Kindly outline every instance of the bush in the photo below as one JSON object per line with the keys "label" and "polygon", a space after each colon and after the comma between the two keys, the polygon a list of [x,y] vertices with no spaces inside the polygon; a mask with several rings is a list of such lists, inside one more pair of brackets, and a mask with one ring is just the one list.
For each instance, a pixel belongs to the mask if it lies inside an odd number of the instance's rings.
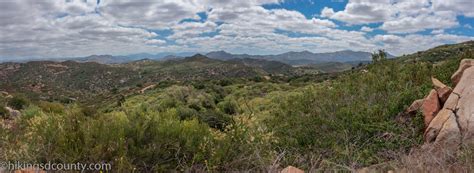
{"label": "bush", "polygon": [[38,104],[38,108],[39,106],[44,112],[57,113],[61,113],[63,112],[65,108],[62,104],[53,102],[40,101]]}
{"label": "bush", "polygon": [[0,117],[4,118],[8,118],[9,117],[9,113],[7,109],[6,111],[6,108],[2,106],[0,106]]}
{"label": "bush", "polygon": [[233,115],[237,113],[238,109],[238,103],[237,105],[236,101],[229,99],[219,102],[217,106],[221,112],[231,115]]}
{"label": "bush", "polygon": [[8,101],[8,105],[14,109],[19,110],[25,108],[26,108],[26,107],[29,103],[29,102],[26,98],[26,97],[18,95],[15,96]]}
{"label": "bush", "polygon": [[201,112],[199,115],[199,120],[208,124],[210,127],[221,130],[222,131],[224,130],[226,126],[230,124],[232,120],[232,118],[227,115],[224,114],[216,111],[208,110],[207,111]]}

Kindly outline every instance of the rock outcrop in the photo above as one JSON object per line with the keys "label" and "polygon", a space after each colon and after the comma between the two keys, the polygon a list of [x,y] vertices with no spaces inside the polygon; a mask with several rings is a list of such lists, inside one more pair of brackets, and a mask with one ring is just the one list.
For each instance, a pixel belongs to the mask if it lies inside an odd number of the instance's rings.
{"label": "rock outcrop", "polygon": [[471,67],[474,66],[474,60],[470,59],[465,59],[461,61],[460,66],[456,72],[452,75],[451,79],[454,85],[457,85],[461,79],[461,78],[463,75],[463,73],[466,69]]}
{"label": "rock outcrop", "polygon": [[441,106],[440,107],[439,96],[436,90],[434,89],[432,90],[431,90],[429,94],[425,99],[422,106],[422,110],[424,118],[424,123],[425,127],[429,127],[428,126],[433,119],[440,110]]}
{"label": "rock outcrop", "polygon": [[416,114],[417,111],[423,106],[424,100],[425,99],[417,99],[419,100],[415,100],[405,111],[406,114],[412,115]]}
{"label": "rock outcrop", "polygon": [[11,108],[7,106],[7,107],[4,108],[8,111],[10,117],[13,118],[20,116],[21,116],[21,112],[12,108]]}
{"label": "rock outcrop", "polygon": [[436,78],[432,77],[432,82],[437,93],[438,94],[440,103],[443,104],[445,103],[449,96],[452,92],[452,89],[444,84]]}
{"label": "rock outcrop", "polygon": [[[451,78],[454,85],[454,89],[447,87],[438,80],[433,78],[433,83],[442,108],[432,119],[426,129],[424,135],[425,143],[423,147],[427,148],[431,147],[442,148],[446,152],[455,153],[461,144],[473,143],[474,139],[474,60],[470,59],[464,59],[459,68]],[[425,100],[425,103],[431,103],[425,107],[436,107],[436,101],[432,100]],[[426,109],[428,116],[432,115],[434,109]],[[433,90],[432,90],[427,98],[431,98]],[[425,123],[427,122],[425,118]]]}

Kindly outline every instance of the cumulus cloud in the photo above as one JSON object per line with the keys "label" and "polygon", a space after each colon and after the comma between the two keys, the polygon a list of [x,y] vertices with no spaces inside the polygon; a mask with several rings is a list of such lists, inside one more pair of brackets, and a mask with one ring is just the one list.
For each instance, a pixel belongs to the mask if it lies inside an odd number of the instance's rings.
{"label": "cumulus cloud", "polygon": [[448,34],[424,35],[418,34],[410,34],[402,36],[392,35],[379,35],[375,36],[373,40],[377,43],[382,44],[382,48],[391,52],[397,55],[400,55],[408,53],[412,53],[418,51],[428,49],[437,46],[445,44],[449,44],[472,40],[474,37],[456,35]]}
{"label": "cumulus cloud", "polygon": [[474,11],[473,9],[474,5],[474,1],[470,0],[448,0],[450,1],[444,0],[434,0],[432,1],[434,9],[434,10],[441,11],[452,11],[465,16],[470,17],[474,17]]}
{"label": "cumulus cloud", "polygon": [[474,14],[470,7],[474,6],[474,1],[468,0],[457,0],[453,1],[435,0],[378,0],[374,1],[370,0],[349,0],[349,1],[344,10],[335,12],[333,9],[325,7],[322,11],[321,16],[345,22],[349,24],[359,24],[382,23],[380,29],[393,33],[412,33],[432,29],[443,29],[452,28],[458,26],[457,15],[471,16]]}
{"label": "cumulus cloud", "polygon": [[384,22],[380,29],[382,29],[392,33],[410,33],[427,30],[428,29],[441,29],[450,28],[460,25],[456,20],[456,15],[451,12],[435,12],[437,13],[422,14],[415,16],[410,16],[402,17],[398,19]]}
{"label": "cumulus cloud", "polygon": [[371,32],[375,29],[365,26],[363,26],[363,28],[362,26],[360,30],[364,32]]}
{"label": "cumulus cloud", "polygon": [[[214,50],[225,50],[242,53],[260,53],[271,54],[294,50],[295,51],[308,50],[316,52],[323,52],[349,49],[367,51],[383,48],[396,54],[407,53],[442,44],[468,40],[474,38],[466,36],[446,34],[444,30],[460,26],[471,26],[457,22],[457,15],[471,16],[472,10],[458,3],[470,4],[472,1],[458,0],[448,2],[439,0],[351,0],[341,12],[325,6],[318,17],[309,17],[298,11],[281,8],[264,9],[263,4],[273,4],[283,2],[279,0],[249,0],[245,1],[223,0],[171,0],[149,1],[116,0],[112,1],[70,0],[44,1],[22,0],[20,1],[0,1],[0,57],[59,57],[86,56],[92,54],[109,54],[122,55],[145,52],[154,53],[158,52],[189,51],[204,52]],[[345,29],[347,25],[362,25],[359,30]],[[431,30],[431,35],[421,35],[416,32]],[[374,36],[374,29],[388,31]],[[377,25],[364,25],[375,22]]]}
{"label": "cumulus cloud", "polygon": [[390,0],[377,0],[373,1],[365,0],[350,0],[343,11],[334,12],[334,10],[326,7],[322,10],[321,15],[329,18],[346,22],[350,24],[360,24],[369,23],[382,22],[390,18],[393,12],[391,8],[388,8],[390,4]]}
{"label": "cumulus cloud", "polygon": [[[12,57],[19,56],[38,57],[81,56],[102,53],[106,51],[113,53],[127,52],[133,44],[145,44],[145,42],[157,36],[155,33],[142,29],[136,28],[122,27],[104,18],[98,14],[94,13],[95,3],[79,1],[41,1],[37,2],[27,1],[2,1],[0,7],[7,6],[9,10],[0,12],[2,24],[3,25],[0,29],[0,51],[2,57]],[[13,20],[3,20],[3,19],[15,18]]]}

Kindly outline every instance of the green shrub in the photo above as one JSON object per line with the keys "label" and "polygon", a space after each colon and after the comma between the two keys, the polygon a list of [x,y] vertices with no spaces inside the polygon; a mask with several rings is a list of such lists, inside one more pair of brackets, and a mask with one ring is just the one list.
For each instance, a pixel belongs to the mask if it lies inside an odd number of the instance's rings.
{"label": "green shrub", "polygon": [[208,124],[210,127],[221,130],[222,131],[224,130],[226,126],[230,124],[232,120],[232,118],[220,112],[209,110],[202,112],[199,115],[199,120]]}
{"label": "green shrub", "polygon": [[15,96],[8,101],[8,106],[13,107],[11,108],[19,110],[27,107],[25,106],[28,106],[29,102],[27,98],[23,96],[19,95],[17,95]]}
{"label": "green shrub", "polygon": [[63,112],[65,108],[62,104],[53,102],[40,101],[38,104],[38,108],[39,107],[45,112],[57,113],[61,113]]}
{"label": "green shrub", "polygon": [[236,101],[229,99],[219,102],[217,106],[221,112],[231,115],[233,115],[237,113],[238,109],[238,103],[237,105]]}
{"label": "green shrub", "polygon": [[8,118],[9,117],[9,113],[7,109],[6,111],[6,108],[2,106],[0,106],[0,117],[4,118]]}

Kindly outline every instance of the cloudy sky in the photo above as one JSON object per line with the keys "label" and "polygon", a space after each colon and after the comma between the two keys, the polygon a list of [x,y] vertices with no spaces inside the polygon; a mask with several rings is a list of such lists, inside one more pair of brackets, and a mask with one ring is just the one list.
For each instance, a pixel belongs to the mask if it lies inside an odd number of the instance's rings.
{"label": "cloudy sky", "polygon": [[313,0],[86,0],[0,0],[0,58],[51,57],[71,57],[98,54],[124,55],[145,52],[149,53],[172,52],[205,52],[217,50],[223,50],[235,53],[264,54],[274,54],[290,51],[302,51],[323,52],[345,50],[373,51],[377,49],[384,49],[395,55],[410,53],[447,43],[455,43],[474,39],[474,0]]}

